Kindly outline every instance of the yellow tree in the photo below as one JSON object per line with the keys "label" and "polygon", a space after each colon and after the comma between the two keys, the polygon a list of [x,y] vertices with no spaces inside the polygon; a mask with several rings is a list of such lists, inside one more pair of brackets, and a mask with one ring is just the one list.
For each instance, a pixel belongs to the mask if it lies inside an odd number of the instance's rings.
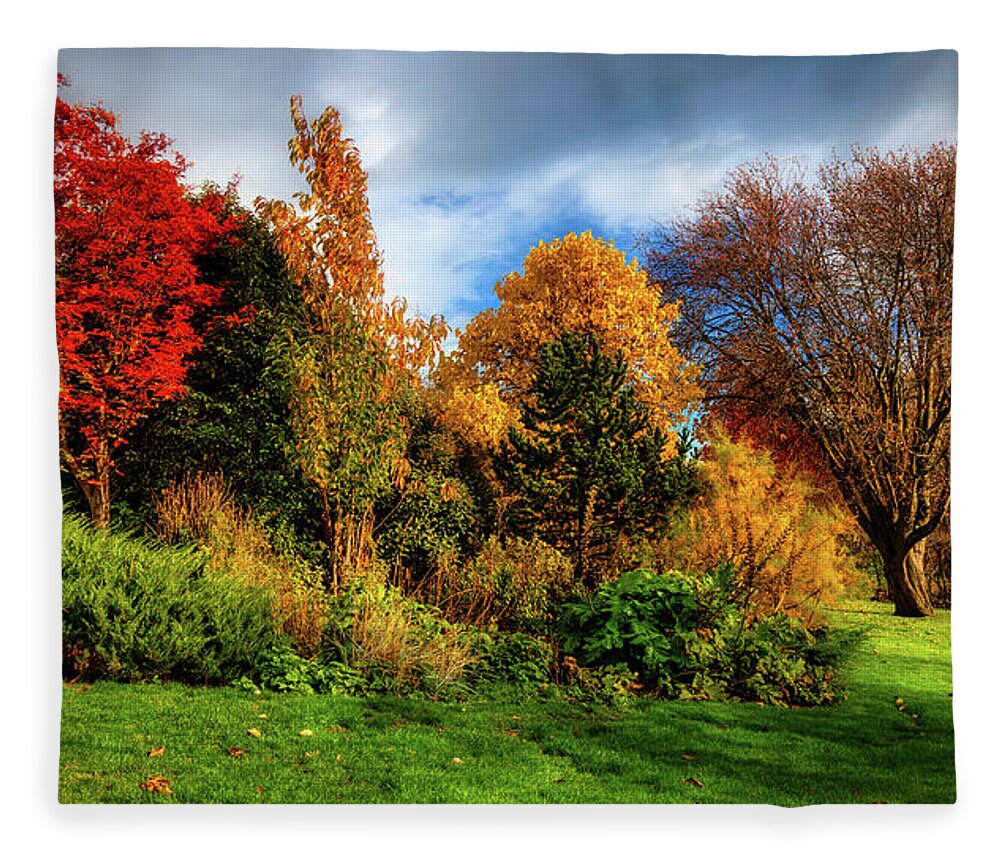
{"label": "yellow tree", "polygon": [[330,106],[311,123],[305,116],[299,96],[290,100],[294,134],[289,144],[290,161],[307,180],[308,190],[294,194],[295,204],[257,199],[257,211],[274,226],[277,243],[301,288],[305,313],[305,334],[291,335],[284,356],[289,380],[291,424],[296,438],[296,455],[305,476],[319,491],[323,506],[323,528],[330,554],[330,586],[336,591],[346,575],[369,565],[373,549],[373,508],[378,495],[405,479],[406,426],[399,400],[438,352],[446,329],[442,319],[408,319],[404,300],[386,302],[381,265],[367,198],[367,179],[356,144],[344,135],[339,113]]}
{"label": "yellow tree", "polygon": [[[526,257],[523,273],[511,272],[495,287],[501,306],[478,313],[460,335],[459,346],[443,378],[463,404],[487,411],[473,425],[494,428],[501,403],[516,407],[528,403],[541,348],[568,330],[590,338],[608,355],[620,355],[625,363],[628,381],[649,411],[653,426],[664,431],[670,441],[665,455],[673,453],[675,429],[697,398],[696,368],[684,360],[671,341],[669,333],[679,314],[679,305],[662,303],[658,291],[635,260],[631,263],[610,243],[585,232],[535,246]],[[479,385],[495,391],[495,395],[471,397],[468,388]]]}
{"label": "yellow tree", "polygon": [[702,571],[727,562],[737,571],[736,591],[748,617],[764,617],[780,611],[811,618],[820,605],[830,602],[857,574],[847,549],[847,541],[856,531],[851,516],[823,487],[813,484],[805,472],[777,468],[769,452],[746,440],[733,440],[718,426],[708,427],[701,469],[703,490],[687,512],[687,527],[661,542],[661,565]]}

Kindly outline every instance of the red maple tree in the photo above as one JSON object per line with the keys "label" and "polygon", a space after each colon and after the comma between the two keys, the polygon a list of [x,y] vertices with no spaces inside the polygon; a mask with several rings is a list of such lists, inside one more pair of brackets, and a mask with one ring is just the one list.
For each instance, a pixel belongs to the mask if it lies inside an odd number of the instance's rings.
{"label": "red maple tree", "polygon": [[181,395],[189,357],[202,342],[194,323],[196,316],[219,300],[219,287],[202,282],[196,260],[235,227],[224,192],[211,191],[194,198],[181,183],[186,166],[182,156],[170,150],[171,141],[161,134],[143,132],[135,143],[118,131],[116,116],[100,105],[71,105],[57,97],[55,119],[54,184],[56,265],[56,321],[60,366],[60,449],[63,463],[82,490],[95,525],[104,528],[110,521],[110,487],[116,448],[125,443],[128,431],[159,402]]}

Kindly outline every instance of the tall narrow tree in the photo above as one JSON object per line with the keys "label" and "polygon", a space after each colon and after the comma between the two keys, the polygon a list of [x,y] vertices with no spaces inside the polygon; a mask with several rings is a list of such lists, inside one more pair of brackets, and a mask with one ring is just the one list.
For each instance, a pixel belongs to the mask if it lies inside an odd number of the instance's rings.
{"label": "tall narrow tree", "polygon": [[347,575],[368,565],[373,557],[373,508],[378,495],[405,478],[406,427],[399,399],[406,387],[416,382],[420,368],[436,355],[445,331],[443,321],[408,318],[403,300],[386,301],[378,251],[367,198],[367,179],[356,144],[344,135],[340,114],[331,106],[310,123],[297,96],[290,101],[294,134],[289,144],[290,161],[305,178],[309,189],[295,194],[295,204],[258,199],[256,209],[274,225],[276,238],[302,291],[306,315],[305,334],[290,337],[284,358],[290,384],[290,407],[297,459],[304,474],[322,497],[323,527],[329,551],[331,589],[338,589]]}

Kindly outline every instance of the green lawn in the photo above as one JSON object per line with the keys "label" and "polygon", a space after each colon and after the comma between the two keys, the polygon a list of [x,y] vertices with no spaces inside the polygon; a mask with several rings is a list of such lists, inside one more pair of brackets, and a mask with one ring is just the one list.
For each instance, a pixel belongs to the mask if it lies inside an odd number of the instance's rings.
{"label": "green lawn", "polygon": [[[553,700],[518,704],[474,700],[461,705],[384,697],[365,699],[277,694],[259,696],[229,688],[200,689],[175,684],[130,686],[110,683],[64,686],[59,797],[63,803],[766,803],[792,806],[813,803],[949,803],[955,800],[949,613],[922,620],[895,619],[886,604],[858,603],[829,614],[835,626],[863,629],[866,636],[847,669],[847,699],[834,707],[793,710],[749,704],[643,702],[626,710],[584,708]],[[171,794],[146,792],[139,785],[157,774],[169,782]],[[151,758],[146,753],[161,746],[163,754]]]}

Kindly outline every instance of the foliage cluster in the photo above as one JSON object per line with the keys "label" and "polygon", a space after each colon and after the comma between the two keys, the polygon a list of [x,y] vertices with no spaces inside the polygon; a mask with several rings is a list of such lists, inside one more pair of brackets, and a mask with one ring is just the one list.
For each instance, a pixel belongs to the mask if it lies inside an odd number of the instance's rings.
{"label": "foliage cluster", "polygon": [[419,593],[426,602],[440,607],[448,618],[478,627],[494,625],[502,629],[532,633],[547,632],[552,626],[554,607],[575,589],[572,564],[563,554],[540,539],[511,538],[505,542],[493,534],[484,543],[480,550],[461,564],[445,559],[428,578]]}
{"label": "foliage cluster", "polygon": [[275,630],[273,596],[268,588],[247,585],[212,568],[206,555],[187,548],[162,547],[140,539],[96,531],[78,517],[68,515],[63,522],[63,611],[64,669],[68,677],[100,677],[129,681],[172,678],[197,683],[223,683],[251,671],[267,648],[280,640]]}
{"label": "foliage cluster", "polygon": [[781,611],[808,621],[821,615],[821,607],[835,602],[857,578],[851,545],[857,531],[849,513],[803,473],[777,469],[769,452],[746,442],[732,440],[718,427],[709,431],[700,469],[702,490],[683,516],[682,526],[661,537],[654,551],[658,569],[706,570],[726,563],[739,573],[731,592],[749,620],[760,619]]}
{"label": "foliage cluster", "polygon": [[667,697],[745,699],[773,704],[820,704],[834,701],[833,663],[823,663],[816,644],[823,631],[809,630],[801,623],[779,612],[747,624],[732,593],[737,578],[735,570],[725,565],[696,580],[675,571],[662,574],[636,570],[600,587],[586,600],[568,603],[561,617],[562,647],[583,666],[611,668],[620,678],[622,666],[634,673],[642,686]]}
{"label": "foliage cluster", "polygon": [[301,654],[312,655],[317,651],[324,628],[329,595],[322,586],[321,574],[288,548],[278,551],[274,545],[275,541],[238,505],[228,484],[221,476],[193,473],[164,490],[156,504],[156,530],[161,539],[169,543],[181,541],[195,542],[207,555],[212,569],[235,578],[248,586],[268,589],[272,593],[275,628],[281,635],[289,637]]}

